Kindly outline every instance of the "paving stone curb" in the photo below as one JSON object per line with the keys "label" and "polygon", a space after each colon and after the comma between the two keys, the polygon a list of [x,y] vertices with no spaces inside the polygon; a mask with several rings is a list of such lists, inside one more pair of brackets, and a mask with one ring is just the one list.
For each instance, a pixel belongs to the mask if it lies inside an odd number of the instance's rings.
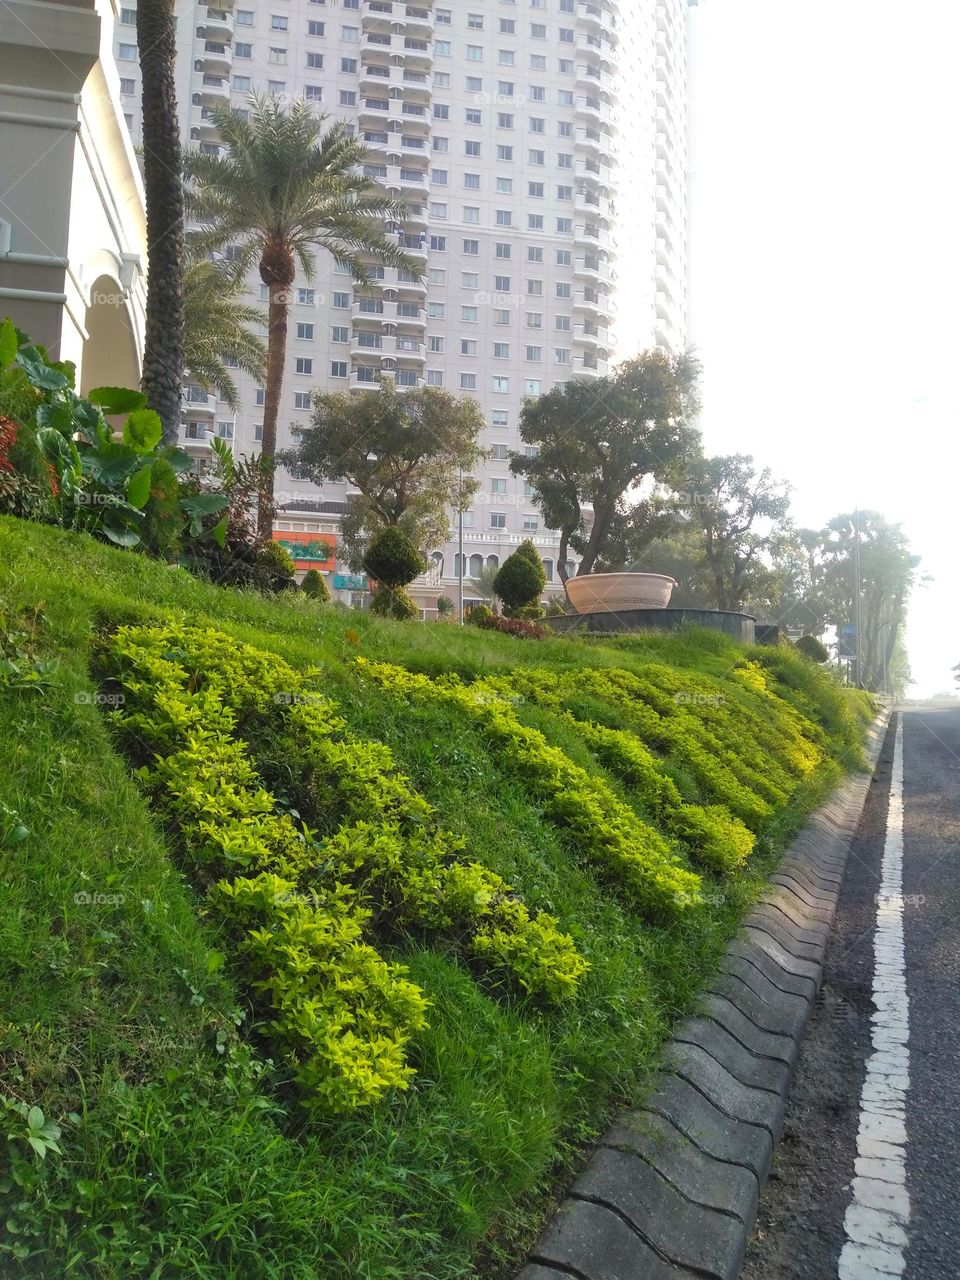
{"label": "paving stone curb", "polygon": [[870,772],[849,778],[811,817],[786,852],[768,888],[731,943],[696,1012],[682,1021],[666,1046],[656,1084],[643,1107],[620,1117],[606,1132],[542,1234],[516,1280],[738,1280],[761,1193],[784,1122],[786,1099],[803,1032],[821,983],[823,963],[849,848],[858,826],[890,718],[889,706],[875,719],[867,741]]}

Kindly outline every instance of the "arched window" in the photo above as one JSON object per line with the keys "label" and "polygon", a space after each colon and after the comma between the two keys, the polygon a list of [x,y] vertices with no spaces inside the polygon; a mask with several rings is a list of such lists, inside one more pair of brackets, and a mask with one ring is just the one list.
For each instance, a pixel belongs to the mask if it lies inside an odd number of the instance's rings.
{"label": "arched window", "polygon": [[[461,557],[460,553],[455,553],[454,558],[454,577],[458,579],[461,575]],[[464,576],[466,576],[466,556],[462,557],[464,569]]]}
{"label": "arched window", "polygon": [[443,553],[439,551],[436,551],[431,554],[431,559],[438,572],[439,576],[443,578],[444,572],[444,557]]}
{"label": "arched window", "polygon": [[547,582],[551,582],[554,580],[553,575],[553,561],[549,559],[543,559],[542,563]]}
{"label": "arched window", "polygon": [[492,554],[487,557],[486,564],[488,568],[493,568],[495,569],[499,567],[499,559],[497,555]]}
{"label": "arched window", "polygon": [[479,554],[472,554],[469,559],[469,575],[472,577],[479,577],[483,569],[483,557]]}

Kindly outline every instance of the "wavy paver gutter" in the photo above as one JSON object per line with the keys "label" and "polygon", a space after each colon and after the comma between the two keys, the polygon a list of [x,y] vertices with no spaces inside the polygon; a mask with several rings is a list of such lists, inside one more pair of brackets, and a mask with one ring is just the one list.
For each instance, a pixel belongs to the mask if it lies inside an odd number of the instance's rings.
{"label": "wavy paver gutter", "polygon": [[850,844],[858,826],[889,719],[887,708],[872,725],[867,748],[872,771],[850,779],[815,813],[790,846],[768,888],[729,947],[695,1014],[682,1022],[667,1045],[659,1083],[640,1110],[624,1115],[608,1130],[536,1244],[517,1280],[687,1280],[691,1277],[736,1280],[784,1120],[787,1093],[806,1022],[820,986],[824,958]]}

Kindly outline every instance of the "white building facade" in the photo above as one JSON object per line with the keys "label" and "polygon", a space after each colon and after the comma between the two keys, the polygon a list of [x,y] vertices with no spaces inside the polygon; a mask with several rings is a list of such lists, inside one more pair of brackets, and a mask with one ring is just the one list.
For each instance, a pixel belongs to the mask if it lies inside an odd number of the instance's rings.
{"label": "white building facade", "polygon": [[[292,312],[279,445],[293,444],[296,427],[309,425],[312,390],[375,390],[381,377],[409,387],[432,385],[478,400],[486,419],[483,443],[492,455],[479,471],[479,491],[464,518],[466,597],[480,568],[500,564],[525,537],[533,540],[558,591],[557,536],[545,528],[523,480],[509,473],[508,453],[522,448],[518,427],[523,401],[571,378],[595,378],[609,372],[612,360],[657,344],[679,351],[686,340],[686,0],[416,0],[237,0],[234,6],[178,5],[183,137],[205,150],[219,145],[208,109],[223,100],[242,110],[251,91],[307,98],[331,116],[346,119],[368,145],[370,174],[408,202],[410,214],[397,237],[422,265],[422,283],[386,267],[374,288],[359,288],[322,255],[314,283],[298,282]],[[231,441],[237,453],[256,452],[263,391],[241,376],[243,410],[236,418],[198,389],[186,391],[183,444],[202,455],[210,430]],[[341,485],[317,486],[282,473],[277,479],[284,506],[277,529],[284,540],[333,542],[348,493]],[[123,9],[116,43],[124,105],[135,138],[139,138],[139,88],[133,10]],[[427,608],[441,592],[455,597],[460,567],[456,544],[436,549],[434,571],[415,592]],[[331,585],[356,589],[337,563]],[[329,568],[326,549],[314,546],[315,562]]]}

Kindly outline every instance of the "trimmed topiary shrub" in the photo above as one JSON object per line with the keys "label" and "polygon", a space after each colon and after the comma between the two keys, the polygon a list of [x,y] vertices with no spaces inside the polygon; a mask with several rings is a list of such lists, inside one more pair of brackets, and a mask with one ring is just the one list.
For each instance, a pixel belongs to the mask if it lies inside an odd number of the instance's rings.
{"label": "trimmed topiary shrub", "polygon": [[513,554],[507,558],[494,579],[493,588],[499,599],[503,602],[505,615],[514,618],[529,618],[541,616],[540,598],[546,585],[546,575],[538,553],[530,540],[525,540]]}
{"label": "trimmed topiary shrub", "polygon": [[363,569],[380,584],[393,587],[403,587],[407,585],[427,568],[426,560],[405,532],[397,526],[388,526],[371,541],[363,558]]}
{"label": "trimmed topiary shrub", "polygon": [[465,622],[475,626],[489,626],[496,617],[496,615],[490,607],[482,603],[473,606],[465,611]]}
{"label": "trimmed topiary shrub", "polygon": [[426,559],[404,531],[396,526],[388,526],[372,539],[362,561],[364,570],[378,585],[371,604],[372,611],[381,616],[404,620],[418,617],[419,610],[405,588],[415,578],[427,569]]}
{"label": "trimmed topiary shrub", "polygon": [[796,642],[796,649],[805,657],[816,663],[825,663],[828,659],[829,655],[827,650],[820,640],[811,635],[802,635]]}
{"label": "trimmed topiary shrub", "polygon": [[301,590],[309,597],[323,603],[329,602],[331,598],[328,585],[323,575],[317,569],[309,569],[301,582]]}
{"label": "trimmed topiary shrub", "polygon": [[402,586],[390,586],[382,583],[374,593],[371,603],[371,611],[376,615],[402,621],[419,618],[419,609],[407,590]]}

